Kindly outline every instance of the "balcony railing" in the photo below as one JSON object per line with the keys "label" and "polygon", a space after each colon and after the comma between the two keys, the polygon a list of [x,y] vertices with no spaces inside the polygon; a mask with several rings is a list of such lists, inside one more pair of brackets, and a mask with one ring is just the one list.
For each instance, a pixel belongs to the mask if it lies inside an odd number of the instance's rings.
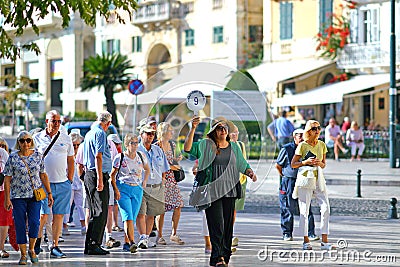
{"label": "balcony railing", "polygon": [[169,2],[154,2],[149,4],[145,4],[138,7],[137,11],[133,14],[133,24],[141,24],[158,22],[167,21],[173,19],[179,19],[183,17],[183,6],[178,2],[173,1]]}
{"label": "balcony railing", "polygon": [[[339,68],[356,68],[367,67],[386,66],[390,66],[390,55],[389,50],[383,50],[380,44],[379,43],[375,44],[350,44],[346,45],[340,54],[337,63]],[[400,51],[400,45],[397,45],[396,54],[397,62],[399,62]]]}
{"label": "balcony railing", "polygon": [[[60,14],[54,12],[50,12],[43,18],[37,18],[35,14],[32,17],[34,21],[39,28],[56,27],[61,26],[62,22],[62,18]],[[11,26],[10,24],[5,24],[7,25],[3,25],[4,30],[7,31],[13,31],[17,28]],[[26,28],[28,29],[32,27],[29,23]]]}

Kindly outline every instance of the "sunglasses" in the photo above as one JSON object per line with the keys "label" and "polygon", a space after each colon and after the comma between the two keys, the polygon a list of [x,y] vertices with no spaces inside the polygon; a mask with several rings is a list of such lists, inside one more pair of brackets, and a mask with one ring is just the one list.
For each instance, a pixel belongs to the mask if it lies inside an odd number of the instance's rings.
{"label": "sunglasses", "polygon": [[138,142],[133,141],[129,142],[129,145],[137,145],[140,143]]}
{"label": "sunglasses", "polygon": [[80,144],[73,144],[74,149],[75,148],[78,148]]}
{"label": "sunglasses", "polygon": [[6,147],[6,145],[4,144],[0,144],[0,147],[5,149]]}
{"label": "sunglasses", "polygon": [[155,133],[153,132],[144,132],[148,135],[151,136],[155,135]]}
{"label": "sunglasses", "polygon": [[315,131],[321,131],[321,127],[319,126],[315,126],[317,127],[312,127],[310,130],[317,132]]}
{"label": "sunglasses", "polygon": [[51,123],[56,124],[56,123],[61,124],[61,120],[50,120]]}
{"label": "sunglasses", "polygon": [[227,131],[228,131],[228,128],[225,126],[219,125],[221,126],[217,126],[216,129],[216,130],[220,131],[224,131],[222,130]]}
{"label": "sunglasses", "polygon": [[25,143],[26,142],[28,144],[32,142],[32,139],[31,138],[28,138],[24,139],[19,139],[18,141],[21,143]]}

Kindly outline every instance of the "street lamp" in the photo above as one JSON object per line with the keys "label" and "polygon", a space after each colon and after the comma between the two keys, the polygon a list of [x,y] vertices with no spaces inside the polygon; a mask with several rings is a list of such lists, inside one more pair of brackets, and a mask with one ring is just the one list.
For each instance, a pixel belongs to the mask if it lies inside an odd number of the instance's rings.
{"label": "street lamp", "polygon": [[397,100],[396,77],[396,55],[395,24],[395,0],[391,0],[391,24],[390,47],[390,87],[389,92],[390,102],[389,119],[390,147],[390,151],[389,155],[390,159],[390,167],[395,169],[396,165],[396,160],[398,153],[396,149],[396,124],[395,120],[397,116],[396,112],[397,106]]}

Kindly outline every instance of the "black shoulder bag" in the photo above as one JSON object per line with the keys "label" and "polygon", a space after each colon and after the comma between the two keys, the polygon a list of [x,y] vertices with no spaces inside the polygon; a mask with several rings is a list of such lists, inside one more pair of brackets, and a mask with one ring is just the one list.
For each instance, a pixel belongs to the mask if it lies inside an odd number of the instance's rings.
{"label": "black shoulder bag", "polygon": [[[180,182],[184,180],[185,178],[185,173],[183,169],[179,166],[179,170],[173,170],[174,176],[176,182]],[[173,147],[173,142],[170,140],[169,139],[170,146],[173,153],[173,156],[175,156],[174,150]],[[178,165],[180,165],[176,162],[177,163],[173,165]]]}
{"label": "black shoulder bag", "polygon": [[52,147],[58,138],[60,134],[60,130],[55,136],[52,141],[46,149],[44,153],[43,154],[43,159],[45,158],[49,151]]}

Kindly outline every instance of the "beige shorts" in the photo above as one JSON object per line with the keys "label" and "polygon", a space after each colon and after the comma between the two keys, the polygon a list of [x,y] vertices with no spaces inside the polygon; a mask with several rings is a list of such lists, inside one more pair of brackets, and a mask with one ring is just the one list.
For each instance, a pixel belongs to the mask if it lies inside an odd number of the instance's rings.
{"label": "beige shorts", "polygon": [[141,206],[139,212],[139,214],[149,215],[151,216],[155,216],[166,213],[165,212],[165,198],[164,194],[165,190],[165,186],[161,186],[159,185],[156,187],[145,187],[143,191],[143,196]]}

